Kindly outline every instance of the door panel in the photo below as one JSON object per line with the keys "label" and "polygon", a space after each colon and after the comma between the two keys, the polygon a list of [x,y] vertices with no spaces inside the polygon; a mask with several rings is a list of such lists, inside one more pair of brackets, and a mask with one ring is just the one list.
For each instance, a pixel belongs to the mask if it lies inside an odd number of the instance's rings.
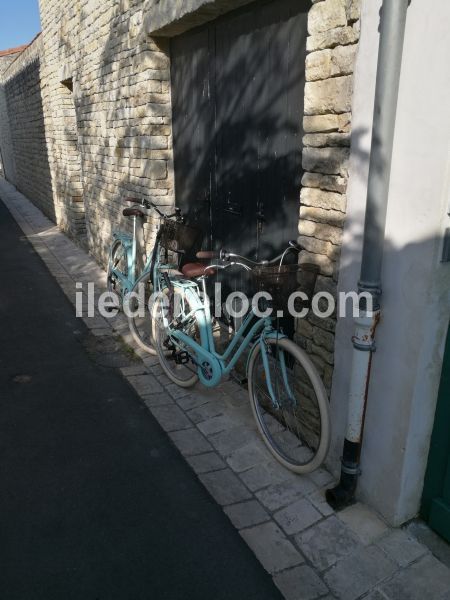
{"label": "door panel", "polygon": [[421,513],[433,529],[450,542],[450,329],[449,329],[444,357],[440,387],[431,442],[423,493]]}
{"label": "door panel", "polygon": [[209,33],[208,29],[196,29],[188,35],[172,39],[172,55],[177,57],[172,62],[171,74],[172,82],[172,89],[177,91],[172,96],[173,116],[173,137],[177,140],[175,156],[176,192],[180,207],[188,216],[190,222],[196,222],[205,233],[208,239],[211,235],[211,192],[214,155],[214,116],[211,92]]}
{"label": "door panel", "polygon": [[177,203],[202,225],[206,233],[204,246],[225,247],[262,259],[269,257],[284,247],[288,239],[297,237],[300,183],[301,177],[302,126],[307,13],[311,2],[303,0],[278,0],[274,2],[259,2],[215,21],[200,29],[175,38],[172,43],[172,79],[175,169]]}

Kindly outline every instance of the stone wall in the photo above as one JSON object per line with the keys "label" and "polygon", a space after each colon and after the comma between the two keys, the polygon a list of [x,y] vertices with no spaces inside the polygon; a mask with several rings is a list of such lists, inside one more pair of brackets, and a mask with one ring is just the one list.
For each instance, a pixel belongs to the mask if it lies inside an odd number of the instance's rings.
{"label": "stone wall", "polygon": [[[40,166],[50,172],[51,186],[38,185],[38,174],[33,172],[24,191],[67,231],[88,244],[90,251],[105,265],[112,229],[131,225],[122,215],[123,197],[131,195],[148,198],[169,209],[175,202],[172,144],[169,39],[150,37],[148,33],[163,26],[165,35],[174,35],[182,18],[184,27],[210,17],[213,4],[220,13],[245,4],[248,0],[192,0],[187,20],[185,3],[173,3],[173,18],[177,25],[173,32],[156,9],[155,0],[120,0],[111,5],[100,0],[40,0],[41,23],[43,28],[41,58],[33,64],[41,79],[41,103],[45,128],[45,144],[41,143]],[[335,294],[343,226],[345,220],[351,121],[353,72],[359,34],[359,0],[313,0],[309,14],[306,69],[303,166],[305,170],[299,204],[299,240],[306,249],[302,260],[321,265],[318,288]],[[297,339],[310,353],[330,390],[334,363],[334,336],[336,320],[333,316],[327,319],[310,318],[298,322]],[[27,154],[14,152],[20,179],[29,169]],[[17,116],[18,129],[24,131],[24,125]],[[0,94],[0,123],[4,121]],[[152,236],[148,227],[147,240]],[[11,102],[10,115],[15,110]],[[48,204],[42,200],[45,192]]]}
{"label": "stone wall", "polygon": [[[168,46],[166,42],[159,43],[143,35],[142,26],[146,2],[123,0],[111,4],[96,0],[71,0],[62,4],[57,0],[40,0],[40,8],[44,42],[46,89],[44,95],[46,109],[47,141],[49,146],[58,222],[65,228],[70,228],[71,214],[74,205],[84,208],[88,243],[91,251],[104,265],[113,228],[130,225],[122,216],[123,197],[132,195],[151,199],[161,206],[170,207],[174,202],[172,163],[170,80]],[[73,112],[68,106],[67,89],[62,82],[70,78],[73,82]],[[78,157],[66,155],[68,146],[77,143]]]}
{"label": "stone wall", "polygon": [[42,39],[39,35],[3,72],[0,80],[1,148],[4,159],[6,177],[23,193],[33,199],[40,209],[53,219],[55,217],[53,209],[51,181],[46,144],[42,96],[41,92],[42,82]]}
{"label": "stone wall", "polygon": [[[326,291],[336,296],[340,251],[346,212],[346,195],[350,146],[352,93],[353,89],[353,74],[360,29],[360,0],[313,0],[313,5],[309,13],[306,68],[303,165],[305,172],[303,177],[300,201],[299,241],[307,251],[302,254],[302,261],[320,264],[321,271],[316,291]],[[331,389],[334,359],[334,340],[336,316],[324,319],[313,317],[297,321],[298,342],[305,347],[321,373],[327,389]]]}
{"label": "stone wall", "polygon": [[15,175],[15,167],[12,149],[11,134],[7,110],[6,98],[3,87],[1,83],[3,73],[7,70],[9,66],[19,55],[21,50],[17,52],[7,51],[0,53],[0,177],[10,176],[14,179]]}

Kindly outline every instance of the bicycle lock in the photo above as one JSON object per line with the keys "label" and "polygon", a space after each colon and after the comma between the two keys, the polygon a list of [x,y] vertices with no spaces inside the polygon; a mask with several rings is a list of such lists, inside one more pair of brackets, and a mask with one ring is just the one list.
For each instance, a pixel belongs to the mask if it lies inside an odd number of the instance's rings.
{"label": "bicycle lock", "polygon": [[381,9],[380,34],[371,145],[360,279],[358,284],[359,292],[368,292],[373,300],[373,312],[369,313],[364,298],[360,304],[360,315],[355,320],[355,331],[352,338],[353,350],[346,435],[344,441],[339,485],[326,491],[327,502],[335,509],[341,509],[353,502],[360,473],[360,460],[366,404],[368,395],[372,356],[375,349],[375,330],[381,316],[381,274],[394,135],[407,13],[410,0],[384,0]]}

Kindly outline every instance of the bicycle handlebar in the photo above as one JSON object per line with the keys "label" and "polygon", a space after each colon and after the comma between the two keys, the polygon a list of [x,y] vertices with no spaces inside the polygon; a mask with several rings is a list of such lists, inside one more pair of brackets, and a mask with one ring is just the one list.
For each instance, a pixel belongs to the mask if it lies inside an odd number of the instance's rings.
{"label": "bicycle handlebar", "polygon": [[196,254],[197,258],[202,259],[218,259],[227,263],[231,259],[238,259],[230,264],[230,266],[245,263],[254,267],[257,266],[265,266],[274,264],[281,260],[287,252],[291,250],[299,252],[303,251],[303,247],[293,240],[288,242],[288,246],[281,254],[270,260],[265,260],[260,262],[256,262],[244,256],[226,251],[225,249],[221,249],[219,252],[209,251],[201,251]]}
{"label": "bicycle handlebar", "polygon": [[138,204],[143,208],[150,210],[154,210],[160,217],[164,218],[168,218],[181,217],[181,210],[176,207],[174,213],[168,214],[163,213],[152,201],[141,198],[129,197],[125,197],[124,201],[133,203]]}

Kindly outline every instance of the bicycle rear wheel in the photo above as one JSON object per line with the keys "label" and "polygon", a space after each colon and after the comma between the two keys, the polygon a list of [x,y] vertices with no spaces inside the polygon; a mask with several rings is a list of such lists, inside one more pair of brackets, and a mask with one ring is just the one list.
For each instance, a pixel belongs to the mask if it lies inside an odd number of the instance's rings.
{"label": "bicycle rear wheel", "polygon": [[[285,338],[277,339],[267,338],[265,342],[267,365],[264,364],[260,343],[256,343],[250,355],[248,367],[248,389],[253,412],[258,428],[268,448],[278,461],[294,472],[301,474],[309,473],[321,465],[327,454],[330,441],[330,423],[328,398],[324,386],[316,369],[306,353],[293,342]],[[269,393],[271,385],[273,394]]]}
{"label": "bicycle rear wheel", "polygon": [[[168,290],[165,291],[166,299],[160,295],[154,302],[152,314],[154,344],[161,366],[168,377],[179,386],[186,388],[191,387],[198,381],[197,368],[190,359],[190,350],[184,347],[182,343],[170,337],[170,329],[178,319],[181,319],[191,311],[188,300],[181,289],[174,286],[174,294],[179,296],[172,308],[168,308]],[[182,331],[190,337],[198,338],[198,330],[195,315],[183,326]]]}
{"label": "bicycle rear wheel", "polygon": [[107,287],[108,291],[116,295],[119,308],[122,304],[124,292],[121,281],[114,273],[114,271],[120,271],[127,279],[128,275],[128,267],[127,250],[121,240],[118,239],[113,242],[111,249],[108,265],[107,276]]}

